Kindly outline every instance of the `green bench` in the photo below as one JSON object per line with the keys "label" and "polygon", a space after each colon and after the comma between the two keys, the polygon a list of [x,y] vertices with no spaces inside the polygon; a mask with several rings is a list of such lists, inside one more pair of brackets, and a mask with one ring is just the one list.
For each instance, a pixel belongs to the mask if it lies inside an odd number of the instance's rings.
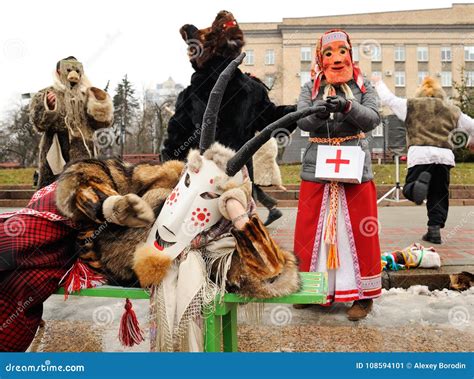
{"label": "green bench", "polygon": [[[216,352],[221,351],[221,345],[224,352],[236,352],[238,348],[237,331],[237,308],[240,303],[269,303],[292,304],[322,304],[326,302],[327,292],[327,273],[311,272],[309,273],[300,273],[302,280],[302,287],[300,291],[291,295],[276,298],[264,299],[247,298],[231,293],[225,294],[223,299],[216,299],[212,312],[206,313],[205,320],[204,348],[206,352]],[[95,288],[82,290],[78,293],[72,293],[69,295],[116,298],[147,299],[150,297],[145,289],[138,288],[130,288],[110,286],[103,286]],[[60,288],[55,294],[64,294],[64,289]]]}

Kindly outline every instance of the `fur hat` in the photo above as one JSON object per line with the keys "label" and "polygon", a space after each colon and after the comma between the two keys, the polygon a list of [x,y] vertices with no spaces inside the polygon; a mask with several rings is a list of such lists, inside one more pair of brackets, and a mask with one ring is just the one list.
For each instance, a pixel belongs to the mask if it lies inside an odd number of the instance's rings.
{"label": "fur hat", "polygon": [[220,11],[217,15],[211,27],[203,29],[197,29],[197,27],[191,24],[185,24],[180,29],[180,33],[183,39],[188,45],[188,56],[194,68],[203,68],[210,59],[216,56],[230,59],[234,59],[241,53],[244,42],[243,33],[234,17],[232,13],[227,11]]}
{"label": "fur hat", "polygon": [[438,98],[443,100],[446,99],[446,94],[439,83],[431,77],[426,77],[423,81],[420,87],[419,86],[415,93],[415,97],[431,97]]}

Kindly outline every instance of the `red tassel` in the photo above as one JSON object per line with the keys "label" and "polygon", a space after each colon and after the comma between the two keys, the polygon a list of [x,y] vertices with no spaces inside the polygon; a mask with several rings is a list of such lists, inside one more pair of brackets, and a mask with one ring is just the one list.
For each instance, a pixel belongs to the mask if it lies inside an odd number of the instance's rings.
{"label": "red tassel", "polygon": [[125,305],[125,310],[121,318],[119,334],[119,340],[123,346],[131,347],[139,344],[144,341],[143,332],[140,328],[137,317],[132,307],[131,301],[127,297]]}
{"label": "red tassel", "polygon": [[106,283],[106,278],[102,275],[93,271],[88,265],[84,263],[80,260],[77,260],[74,264],[66,273],[62,278],[59,284],[63,286],[65,294],[65,299],[67,299],[69,294],[73,292],[80,292],[81,289],[93,288]]}

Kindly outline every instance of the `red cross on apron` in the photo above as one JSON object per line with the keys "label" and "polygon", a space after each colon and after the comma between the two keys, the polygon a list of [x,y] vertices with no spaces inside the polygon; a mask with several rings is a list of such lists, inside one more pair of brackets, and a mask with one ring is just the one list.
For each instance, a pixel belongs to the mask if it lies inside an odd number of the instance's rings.
{"label": "red cross on apron", "polygon": [[349,164],[350,162],[350,160],[346,159],[341,159],[342,152],[339,148],[336,153],[336,158],[334,159],[328,159],[327,158],[326,163],[331,164],[335,164],[335,173],[339,173],[341,164]]}

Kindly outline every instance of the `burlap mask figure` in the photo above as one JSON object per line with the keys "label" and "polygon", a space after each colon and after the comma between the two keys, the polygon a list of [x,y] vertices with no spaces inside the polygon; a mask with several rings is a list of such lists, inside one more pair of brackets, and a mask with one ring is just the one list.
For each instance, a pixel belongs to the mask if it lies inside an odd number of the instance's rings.
{"label": "burlap mask figure", "polygon": [[57,74],[60,82],[71,89],[75,87],[79,83],[83,77],[84,72],[82,63],[75,60],[68,59],[59,61],[59,69],[57,70]]}
{"label": "burlap mask figure", "polygon": [[36,130],[43,134],[40,144],[39,164],[39,189],[53,182],[62,171],[67,162],[79,159],[95,157],[94,135],[95,131],[102,128],[111,127],[113,120],[113,107],[111,98],[105,91],[91,86],[84,73],[83,64],[71,56],[57,62],[54,74],[54,84],[40,91],[34,96],[30,105],[30,116],[31,122]]}

